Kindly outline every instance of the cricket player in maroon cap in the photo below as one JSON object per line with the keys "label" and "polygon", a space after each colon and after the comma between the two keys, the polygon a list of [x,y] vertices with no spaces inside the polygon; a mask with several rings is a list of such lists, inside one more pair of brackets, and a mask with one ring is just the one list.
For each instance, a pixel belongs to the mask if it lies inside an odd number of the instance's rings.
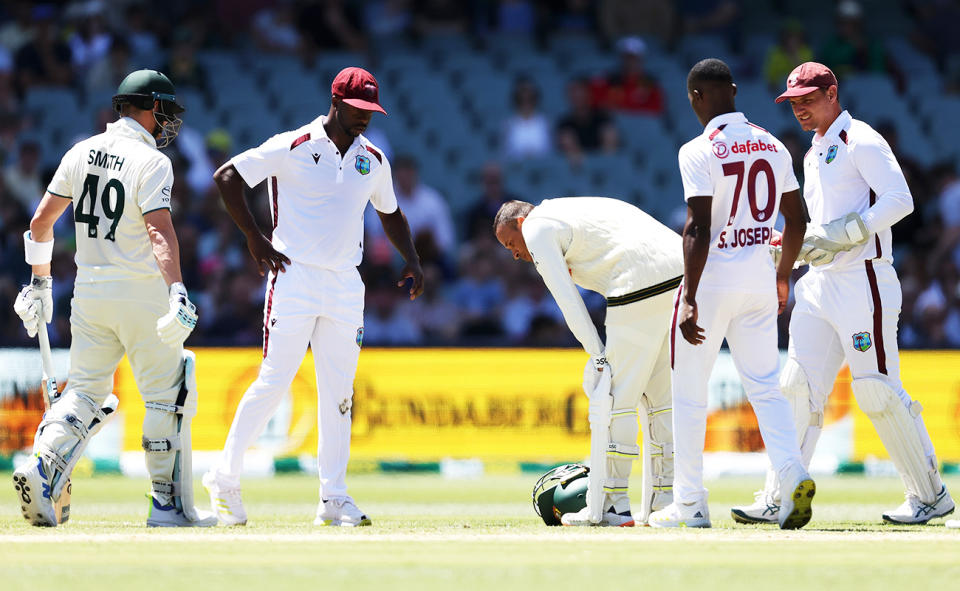
{"label": "cricket player in maroon cap", "polygon": [[[363,213],[368,201],[375,207],[385,232],[405,261],[397,287],[406,285],[411,300],[423,291],[423,274],[407,222],[396,201],[389,162],[380,150],[363,136],[374,112],[386,113],[380,105],[378,82],[368,71],[353,67],[342,70],[333,81],[330,111],[298,129],[277,134],[259,146],[233,157],[213,175],[228,213],[246,236],[248,249],[266,281],[262,364],[258,376],[241,399],[222,453],[214,467],[203,478],[214,510],[223,525],[243,525],[248,520],[239,489],[245,451],[255,442],[287,392],[310,345],[314,356],[318,394],[318,465],[321,494],[314,525],[358,526],[372,523],[347,493],[345,478],[350,446],[353,382],[363,338],[364,285],[357,270],[362,258]],[[257,225],[243,197],[243,184],[253,187],[266,180],[272,221],[269,239]]]}
{"label": "cricket player in maroon cap", "polygon": [[[907,393],[900,379],[897,328],[903,294],[893,264],[891,226],[914,210],[912,197],[900,167],[885,139],[866,123],[852,118],[840,105],[837,79],[827,66],[808,61],[792,71],[777,102],[789,101],[802,130],[814,132],[811,149],[805,154],[803,194],[811,217],[798,263],[811,266],[795,287],[796,305],[791,316],[788,359],[780,374],[781,389],[793,406],[804,464],[808,467],[823,427],[824,408],[840,367],[845,361],[851,370],[853,394],[860,408],[870,419],[904,482],[907,497],[900,506],[881,515],[886,523],[919,524],[953,513],[955,505],[941,479],[934,449],[921,415],[922,406]],[[781,503],[776,476],[768,473],[767,483],[752,505],[732,508],[732,517],[740,523],[776,522]]]}

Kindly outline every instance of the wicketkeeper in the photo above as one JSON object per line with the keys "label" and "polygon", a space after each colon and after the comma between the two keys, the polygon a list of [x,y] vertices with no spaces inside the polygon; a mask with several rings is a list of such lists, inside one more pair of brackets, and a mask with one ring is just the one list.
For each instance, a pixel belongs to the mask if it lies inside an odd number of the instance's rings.
{"label": "wicketkeeper", "polygon": [[[496,239],[518,259],[533,262],[563,313],[569,327],[590,356],[584,371],[583,388],[590,400],[591,464],[586,509],[562,516],[563,525],[634,526],[627,489],[633,460],[641,459],[638,439],[638,413],[643,426],[643,497],[639,520],[644,524],[650,512],[672,503],[673,461],[669,349],[668,339],[673,297],[680,282],[683,266],[680,236],[639,209],[616,199],[593,197],[574,197],[546,200],[537,206],[514,200],[503,205],[494,220]],[[605,344],[600,338],[576,286],[603,294],[607,299]]]}

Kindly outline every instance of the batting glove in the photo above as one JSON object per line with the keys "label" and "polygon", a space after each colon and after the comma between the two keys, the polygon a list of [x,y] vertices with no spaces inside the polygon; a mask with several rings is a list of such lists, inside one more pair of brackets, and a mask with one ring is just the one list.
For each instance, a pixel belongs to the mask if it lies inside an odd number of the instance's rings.
{"label": "batting glove", "polygon": [[157,321],[157,334],[162,342],[173,347],[181,346],[190,334],[196,325],[198,317],[195,305],[189,301],[184,283],[177,282],[170,286],[169,295],[170,311]]}
{"label": "batting glove", "polygon": [[598,356],[591,356],[584,369],[582,386],[585,394],[588,398],[592,397],[595,390],[604,372],[611,372],[610,366],[607,362],[605,355],[602,354]]}
{"label": "batting glove", "polygon": [[38,276],[32,275],[30,283],[23,286],[14,303],[14,310],[21,319],[29,337],[34,338],[37,333],[39,320],[42,314],[43,322],[50,323],[53,315],[52,276]]}

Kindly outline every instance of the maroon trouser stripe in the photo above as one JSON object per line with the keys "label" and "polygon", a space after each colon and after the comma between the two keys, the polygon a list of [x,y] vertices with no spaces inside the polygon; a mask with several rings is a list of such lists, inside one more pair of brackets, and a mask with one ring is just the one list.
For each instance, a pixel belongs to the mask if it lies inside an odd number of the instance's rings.
{"label": "maroon trouser stripe", "polygon": [[675,338],[677,326],[678,308],[683,288],[682,282],[677,291],[677,296],[676,294],[670,334],[670,365],[672,370],[674,368],[675,354]]}
{"label": "maroon trouser stripe", "polygon": [[873,327],[878,371],[886,376],[887,373],[885,348],[884,348],[882,316],[882,305],[875,272],[872,260],[865,260],[866,271],[873,302]]}
{"label": "maroon trouser stripe", "polygon": [[274,289],[278,274],[274,273],[270,283],[270,287],[267,298],[264,320],[263,358],[267,356],[269,337],[270,318],[272,307],[272,301],[274,293]]}
{"label": "maroon trouser stripe", "polygon": [[278,222],[278,186],[277,177],[273,176],[271,179],[272,191],[273,213],[273,229],[275,230],[277,226]]}

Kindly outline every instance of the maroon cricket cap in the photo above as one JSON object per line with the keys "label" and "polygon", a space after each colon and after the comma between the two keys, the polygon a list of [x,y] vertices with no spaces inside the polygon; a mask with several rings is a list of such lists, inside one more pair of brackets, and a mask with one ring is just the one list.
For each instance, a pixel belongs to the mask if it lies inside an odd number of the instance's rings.
{"label": "maroon cricket cap", "polygon": [[837,79],[832,71],[825,65],[815,62],[805,62],[794,69],[787,78],[786,91],[777,97],[776,103],[780,103],[791,97],[802,96],[819,89],[838,84]]}
{"label": "maroon cricket cap", "polygon": [[342,97],[343,102],[360,109],[380,112],[386,115],[386,111],[379,105],[378,83],[372,74],[362,68],[356,67],[347,67],[339,72],[332,83],[332,94]]}

